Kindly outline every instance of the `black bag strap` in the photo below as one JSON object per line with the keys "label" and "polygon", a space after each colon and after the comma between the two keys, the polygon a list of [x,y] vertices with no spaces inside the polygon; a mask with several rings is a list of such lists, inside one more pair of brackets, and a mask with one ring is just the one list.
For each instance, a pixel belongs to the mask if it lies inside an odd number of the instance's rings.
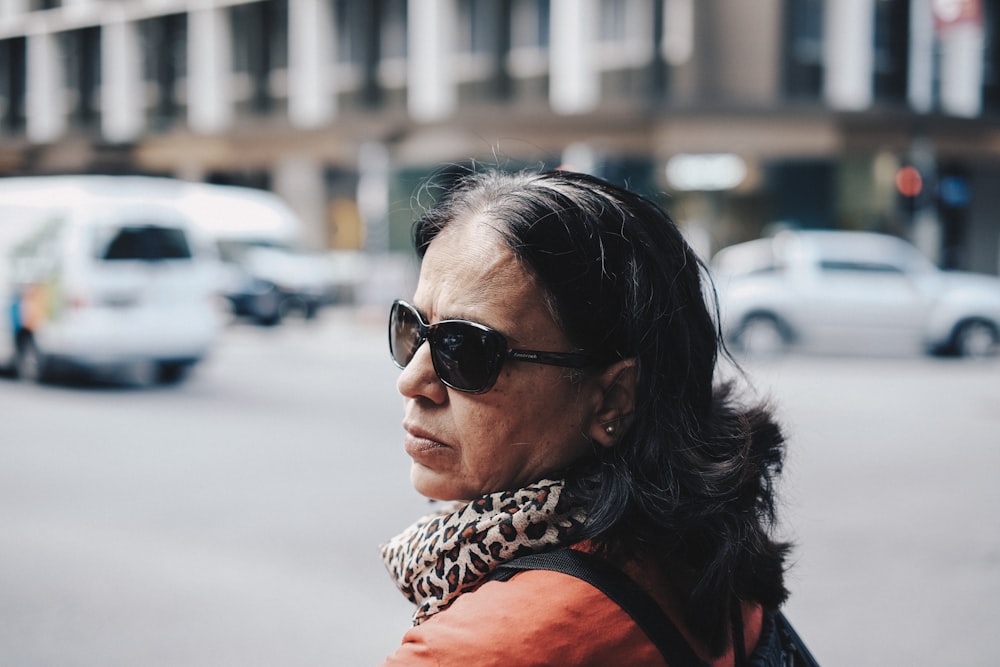
{"label": "black bag strap", "polygon": [[573,576],[589,583],[603,593],[627,612],[658,649],[670,667],[708,667],[706,663],[697,656],[672,622],[659,606],[641,587],[612,565],[597,556],[569,548],[564,548],[555,551],[524,556],[500,565],[490,578],[506,581],[522,570],[550,570]]}
{"label": "black bag strap", "polygon": [[[491,576],[493,580],[506,581],[522,570],[550,570],[573,576],[591,584],[626,611],[658,649],[670,667],[706,667],[707,663],[700,660],[670,619],[648,593],[614,566],[595,555],[563,547],[555,551],[528,555],[500,565]],[[736,656],[737,664],[747,664],[751,667],[819,667],[817,662],[783,613],[779,612],[773,615],[765,614],[757,649],[749,656]],[[738,641],[742,644],[742,617],[739,621]]]}
{"label": "black bag strap", "polygon": [[819,667],[818,662],[783,613],[779,612],[775,618],[777,630],[781,637],[781,643],[784,655],[788,656],[788,662],[795,667]]}

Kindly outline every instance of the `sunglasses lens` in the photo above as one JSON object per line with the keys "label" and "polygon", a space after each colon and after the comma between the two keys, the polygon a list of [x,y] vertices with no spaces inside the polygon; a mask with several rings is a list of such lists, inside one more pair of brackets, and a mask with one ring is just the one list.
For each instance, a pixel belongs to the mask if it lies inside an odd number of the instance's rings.
{"label": "sunglasses lens", "polygon": [[399,302],[393,306],[390,318],[389,335],[390,352],[393,359],[398,366],[405,367],[413,357],[420,342],[420,328],[417,314],[409,308]]}
{"label": "sunglasses lens", "polygon": [[472,392],[481,392],[492,386],[499,368],[501,358],[506,351],[504,341],[496,332],[467,323],[457,322],[446,322],[438,326],[434,333],[432,344],[432,352],[435,369],[442,380],[457,389]]}
{"label": "sunglasses lens", "polygon": [[395,302],[391,310],[389,324],[389,338],[390,352],[394,362],[402,369],[409,364],[423,340],[423,336],[428,336],[434,370],[441,381],[458,390],[475,393],[484,392],[492,386],[496,379],[507,349],[506,340],[497,332],[477,324],[461,321],[445,321],[429,327],[422,325],[419,315],[413,308],[402,302]]}

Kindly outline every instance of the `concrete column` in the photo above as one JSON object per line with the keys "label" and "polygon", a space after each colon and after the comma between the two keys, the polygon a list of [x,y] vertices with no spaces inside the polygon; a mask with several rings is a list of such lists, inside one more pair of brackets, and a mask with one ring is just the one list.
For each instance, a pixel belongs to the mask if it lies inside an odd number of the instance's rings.
{"label": "concrete column", "polygon": [[173,173],[173,177],[181,180],[192,182],[201,182],[206,180],[208,176],[204,164],[195,159],[187,159],[177,166]]}
{"label": "concrete column", "polygon": [[824,93],[827,103],[835,109],[852,110],[861,110],[869,107],[873,101],[874,91],[873,77],[874,69],[874,0],[826,0],[824,17],[825,33],[823,38],[825,82]]}
{"label": "concrete column", "polygon": [[326,246],[325,220],[326,216],[326,192],[322,164],[308,156],[290,155],[282,158],[278,163],[273,173],[274,191],[286,201],[304,222],[299,242],[308,250],[323,250]]}
{"label": "concrete column", "polygon": [[12,18],[19,16],[27,12],[28,4],[28,0],[0,0],[0,20]]}
{"label": "concrete column", "polygon": [[62,6],[67,10],[67,13],[73,13],[77,11],[83,11],[95,1],[93,0],[63,0]]}
{"label": "concrete column", "polygon": [[362,144],[359,149],[358,162],[359,179],[357,189],[357,202],[365,230],[364,249],[371,253],[384,253],[389,251],[389,199],[390,155],[387,147],[380,142],[370,141]]}
{"label": "concrete column", "polygon": [[[940,265],[942,258],[943,227],[937,207],[927,195],[920,195],[915,203],[916,207],[910,221],[910,237],[914,244],[931,260]],[[908,160],[919,172],[926,187],[937,180],[937,157],[933,143],[925,137],[917,137],[912,140],[909,150]]]}
{"label": "concrete column", "polygon": [[217,132],[227,127],[231,120],[233,111],[230,91],[231,79],[231,40],[227,9],[210,6],[198,6],[190,11],[188,19],[188,118],[191,129],[197,133],[209,134]]}
{"label": "concrete column", "polygon": [[334,92],[330,86],[336,37],[330,4],[327,0],[289,0],[289,73],[288,113],[292,124],[300,128],[313,128],[322,126],[334,117],[336,109]]}
{"label": "concrete column", "polygon": [[67,125],[66,110],[65,85],[61,64],[59,44],[55,34],[43,32],[29,35],[27,39],[27,75],[26,110],[27,122],[26,133],[29,140],[36,143],[45,143],[55,140],[63,134]]}
{"label": "concrete column", "polygon": [[586,142],[572,142],[565,147],[561,155],[559,168],[594,175],[598,160],[597,153],[592,145]]}
{"label": "concrete column", "polygon": [[910,27],[908,86],[908,98],[910,106],[917,112],[928,113],[933,109],[934,101],[933,83],[934,63],[934,28],[930,0],[910,0]]}
{"label": "concrete column", "polygon": [[[144,123],[143,115],[141,55],[137,23],[124,20],[124,16],[116,16],[102,26],[101,43],[102,82],[101,87],[101,118],[103,135],[109,142],[125,142],[135,139],[141,131]],[[115,6],[108,11],[119,8]]]}
{"label": "concrete column", "polygon": [[940,90],[941,96],[941,110],[948,114],[965,117],[977,117],[982,111],[982,89],[984,69],[983,55],[984,43],[983,27],[978,23],[966,22],[949,28],[940,36],[941,48]]}
{"label": "concrete column", "polygon": [[455,25],[456,9],[454,0],[408,0],[408,36],[409,53],[407,61],[407,104],[410,115],[416,122],[428,122],[447,118],[457,107],[457,91],[453,73],[453,66],[455,57],[452,37],[456,31]]}
{"label": "concrete column", "polygon": [[661,47],[662,55],[668,64],[674,66],[679,66],[688,62],[692,57],[694,50],[694,0],[662,0],[664,4],[663,21],[663,38]]}
{"label": "concrete column", "polygon": [[598,7],[595,0],[552,0],[550,24],[550,104],[557,113],[564,114],[585,113],[598,105],[600,94],[600,77],[595,61],[596,28]]}

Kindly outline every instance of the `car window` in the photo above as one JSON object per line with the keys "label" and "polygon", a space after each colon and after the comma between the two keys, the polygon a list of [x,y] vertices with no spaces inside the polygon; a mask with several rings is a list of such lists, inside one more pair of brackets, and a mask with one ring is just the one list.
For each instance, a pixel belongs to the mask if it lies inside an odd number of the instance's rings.
{"label": "car window", "polygon": [[820,269],[825,272],[861,272],[871,274],[894,274],[901,275],[905,272],[901,267],[891,264],[882,262],[870,261],[834,260],[822,260],[820,263]]}
{"label": "car window", "polygon": [[19,241],[14,247],[12,252],[15,257],[27,257],[52,255],[66,224],[65,219],[60,217],[52,217],[47,219],[31,220],[39,225],[37,229]]}
{"label": "car window", "polygon": [[720,250],[713,259],[712,268],[716,274],[737,277],[782,272],[785,268],[783,258],[776,253],[769,238],[755,241],[748,242]]}
{"label": "car window", "polygon": [[66,229],[66,218],[54,217],[47,219],[29,220],[39,224],[38,228],[22,239],[10,250],[15,280],[22,283],[44,280],[58,271],[61,259],[59,248],[60,240]]}
{"label": "car window", "polygon": [[242,262],[247,254],[255,249],[261,248],[289,252],[293,250],[290,246],[279,241],[268,239],[224,239],[217,242],[219,254],[222,261],[232,263],[238,263]]}
{"label": "car window", "polygon": [[127,226],[117,229],[99,258],[107,261],[130,260],[152,261],[163,260],[191,259],[192,255],[187,236],[182,229],[149,225]]}
{"label": "car window", "polygon": [[753,275],[762,275],[766,274],[779,273],[784,270],[784,266],[775,263],[755,267],[746,271],[744,275],[750,276]]}

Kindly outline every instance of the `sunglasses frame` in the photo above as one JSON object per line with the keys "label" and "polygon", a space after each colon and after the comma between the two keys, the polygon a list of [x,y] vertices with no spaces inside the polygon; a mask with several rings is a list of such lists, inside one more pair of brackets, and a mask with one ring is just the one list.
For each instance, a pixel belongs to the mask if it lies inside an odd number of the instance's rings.
{"label": "sunglasses frame", "polygon": [[[590,355],[578,352],[552,352],[510,348],[505,336],[491,327],[472,321],[460,319],[443,320],[432,324],[425,322],[419,311],[406,301],[398,299],[393,302],[390,312],[388,331],[389,335],[390,355],[395,365],[402,370],[410,363],[422,344],[426,341],[430,347],[430,355],[436,376],[442,383],[451,388],[464,393],[477,394],[485,393],[492,389],[501,372],[504,363],[508,360],[579,369],[593,365]],[[441,326],[458,325],[472,328],[494,339],[498,350],[504,350],[493,358],[485,360],[487,368],[487,378],[484,386],[477,388],[465,388],[457,386],[442,375],[443,362],[439,362],[433,336]],[[393,348],[393,333],[396,309],[406,309],[416,320],[418,337],[408,360],[403,365],[397,360]],[[443,372],[447,375],[449,371],[445,368]]]}

